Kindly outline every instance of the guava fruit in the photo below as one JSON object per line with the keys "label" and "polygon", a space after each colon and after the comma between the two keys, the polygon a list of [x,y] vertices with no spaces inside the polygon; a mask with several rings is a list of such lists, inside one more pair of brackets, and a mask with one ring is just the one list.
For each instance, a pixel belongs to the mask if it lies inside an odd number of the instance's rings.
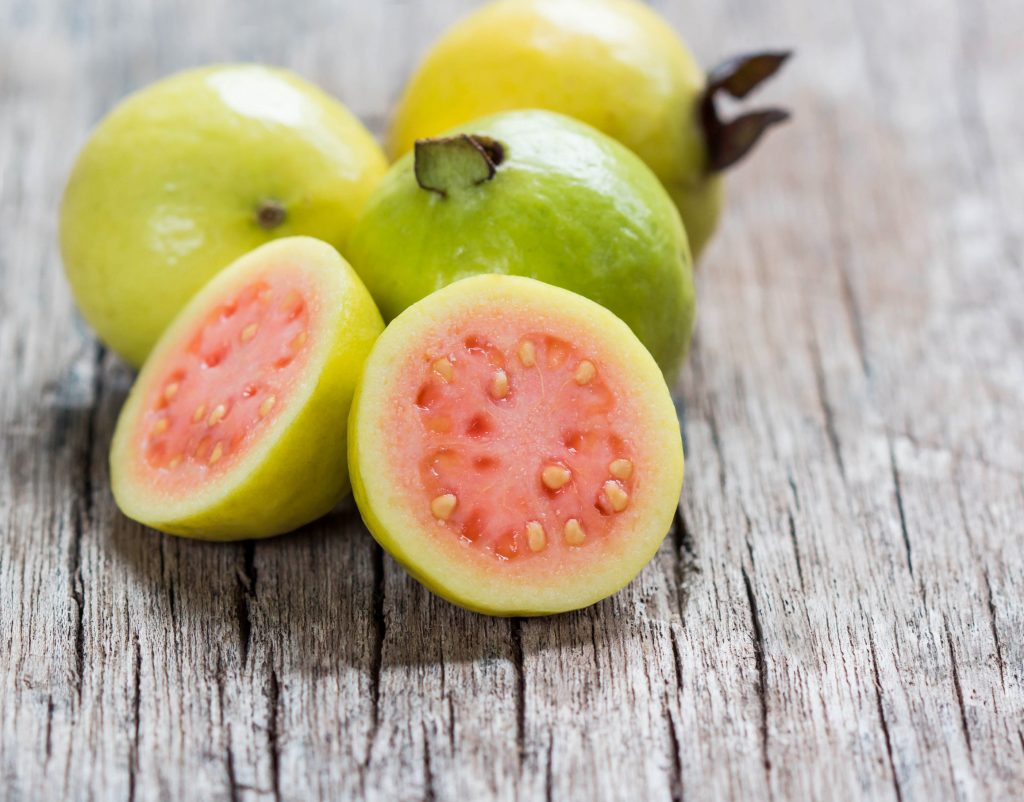
{"label": "guava fruit", "polygon": [[629,583],[655,553],[671,525],[682,487],[684,459],[678,422],[666,384],[653,358],[621,320],[585,297],[527,278],[484,274],[458,281],[408,308],[390,324],[372,349],[356,392],[349,428],[349,457],[354,496],[365,523],[378,542],[428,588],[460,606],[494,615],[540,615],[580,608],[604,598]]}
{"label": "guava fruit", "polygon": [[60,241],[67,276],[81,312],[103,341],[134,366],[139,366],[177,311],[218,269],[257,246],[275,238],[297,234],[315,236],[344,251],[351,229],[373,187],[388,167],[382,151],[360,122],[340,103],[291,72],[257,65],[228,65],[189,70],[160,81],[127,97],[99,124],[83,148],[70,175],[61,208]]}
{"label": "guava fruit", "polygon": [[265,537],[289,531],[328,512],[349,490],[346,454],[346,424],[355,386],[363,363],[384,322],[358,276],[332,246],[312,238],[292,236],[261,246],[222,270],[190,300],[161,337],[137,379],[120,414],[110,453],[112,491],[120,508],[128,517],[165,532],[196,538],[222,540]]}
{"label": "guava fruit", "polygon": [[678,213],[658,180],[636,155],[588,125],[548,111],[516,111],[479,119],[438,139],[421,141],[389,171],[369,200],[350,244],[350,259],[388,320],[421,298],[459,278],[478,273],[501,273],[527,276],[577,292],[611,309],[631,327],[671,380],[689,345],[694,317],[694,295],[690,257],[685,234]]}
{"label": "guava fruit", "polygon": [[394,158],[411,149],[416,139],[429,137],[483,115],[511,109],[540,108],[564,113],[590,124],[631,148],[649,165],[669,191],[684,220],[695,260],[716,228],[722,204],[721,172],[744,155],[766,128],[785,119],[785,113],[775,109],[748,113],[729,123],[720,121],[714,97],[721,92],[742,98],[779,68],[787,53],[763,53],[731,60],[705,75],[674,31],[649,6],[634,0],[500,0],[476,10],[450,28],[426,55],[404,92],[391,129],[389,145]]}

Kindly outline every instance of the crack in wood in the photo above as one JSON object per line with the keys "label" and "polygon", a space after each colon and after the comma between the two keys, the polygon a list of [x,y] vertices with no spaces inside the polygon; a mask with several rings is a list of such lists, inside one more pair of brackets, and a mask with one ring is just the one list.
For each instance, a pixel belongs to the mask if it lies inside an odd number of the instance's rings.
{"label": "crack in wood", "polygon": [[268,715],[267,732],[268,745],[271,761],[271,784],[275,800],[281,800],[280,781],[280,758],[278,717],[279,713],[280,695],[279,683],[276,668],[271,664],[269,674],[268,697],[269,711]]}
{"label": "crack in wood", "polygon": [[991,631],[995,646],[995,651],[1001,684],[1005,689],[1005,660],[1003,655],[1001,643],[998,631],[997,620],[997,609],[995,603],[988,570],[987,569],[982,572],[987,593],[987,607],[989,614],[989,620]]}
{"label": "crack in wood", "polygon": [[677,694],[681,694],[683,687],[683,680],[684,674],[682,657],[679,649],[678,638],[674,629],[670,629],[670,640],[673,656],[673,663],[676,682],[676,690]]}
{"label": "crack in wood", "polygon": [[132,697],[133,727],[132,736],[129,748],[128,781],[128,796],[129,802],[135,802],[137,778],[140,766],[140,721],[142,656],[138,632],[133,635],[133,693]]}
{"label": "crack in wood", "polygon": [[54,711],[54,703],[52,694],[47,694],[47,713],[45,731],[44,745],[46,762],[48,762],[52,754],[52,723]]}
{"label": "crack in wood", "polygon": [[895,763],[893,752],[892,739],[887,718],[885,713],[883,701],[883,692],[872,628],[868,627],[869,643],[869,648],[872,664],[877,710],[884,739],[892,780],[897,802],[903,802],[903,795]]}
{"label": "crack in wood", "polygon": [[701,569],[697,562],[695,540],[688,526],[680,503],[675,508],[671,530],[675,556],[675,594],[681,626],[685,626],[685,612],[689,601],[691,589],[690,585],[692,576],[699,573]]}
{"label": "crack in wood", "polygon": [[670,767],[668,775],[668,783],[670,798],[675,802],[680,802],[684,799],[683,776],[681,760],[681,747],[672,710],[667,705],[666,699],[666,719],[670,749]]}
{"label": "crack in wood", "polygon": [[236,569],[236,592],[235,609],[239,635],[240,653],[240,664],[244,668],[248,663],[250,653],[252,633],[252,625],[250,604],[255,597],[256,591],[257,574],[255,566],[255,544],[252,540],[241,543],[242,559],[242,567]]}
{"label": "crack in wood", "polygon": [[369,690],[371,705],[371,719],[368,731],[365,760],[363,766],[364,778],[371,760],[373,747],[380,725],[380,689],[382,670],[384,645],[386,634],[386,622],[384,609],[385,597],[385,578],[383,550],[374,543],[371,547],[371,563],[373,575],[371,629],[371,644],[369,666]]}
{"label": "crack in wood", "polygon": [[969,729],[960,676],[948,621],[944,615],[943,619],[951,666],[952,679],[960,715],[960,723],[965,739],[970,759],[973,764],[973,746]]}
{"label": "crack in wood", "polygon": [[77,697],[81,703],[85,656],[85,643],[84,620],[85,613],[84,588],[81,571],[81,543],[94,518],[94,491],[92,473],[97,437],[97,418],[102,387],[102,365],[106,351],[105,347],[97,343],[93,346],[92,364],[91,405],[86,420],[85,437],[80,458],[81,470],[81,481],[76,499],[71,541],[69,545],[68,566],[72,597],[75,607],[73,644],[75,660],[74,673],[74,685]]}
{"label": "crack in wood", "polygon": [[821,350],[816,335],[812,329],[809,338],[809,343],[812,354],[812,365],[818,402],[823,414],[826,436],[828,440],[832,454],[844,483],[846,480],[846,471],[842,455],[840,441],[835,423],[835,415],[831,404],[828,399],[827,388]]}
{"label": "crack in wood", "polygon": [[226,750],[226,771],[228,783],[228,788],[229,798],[231,802],[238,802],[240,789],[237,780],[234,762],[234,755],[231,743],[231,729],[228,725],[226,732],[227,737]]}
{"label": "crack in wood", "polygon": [[771,762],[769,756],[767,677],[767,671],[764,635],[752,583],[745,567],[741,567],[741,572],[746,592],[751,615],[752,637],[758,680],[758,696],[760,707],[760,733],[761,755],[770,793]]}
{"label": "crack in wood", "polygon": [[801,590],[806,593],[806,588],[802,566],[801,554],[799,548],[795,520],[792,511],[787,510],[788,526],[789,535],[794,553],[796,567],[800,584]]}
{"label": "crack in wood", "polygon": [[526,690],[525,665],[522,641],[522,631],[523,619],[514,617],[510,622],[510,634],[513,662],[516,674],[515,708],[516,712],[516,741],[520,767],[525,761]]}
{"label": "crack in wood", "polygon": [[[544,783],[544,796],[545,802],[553,802],[554,797],[553,790],[553,760],[554,738],[554,733],[552,730],[549,735],[548,746],[546,753],[546,757]],[[1024,747],[1024,735],[1022,735],[1022,747]]]}
{"label": "crack in wood", "polygon": [[433,802],[437,799],[434,785],[435,781],[432,767],[430,751],[430,737],[427,728],[426,722],[422,722],[423,746],[424,802]]}
{"label": "crack in wood", "polygon": [[897,466],[893,441],[891,437],[887,437],[891,471],[894,484],[896,502],[908,570],[911,576],[914,577],[911,543],[905,515],[904,505],[901,482]]}

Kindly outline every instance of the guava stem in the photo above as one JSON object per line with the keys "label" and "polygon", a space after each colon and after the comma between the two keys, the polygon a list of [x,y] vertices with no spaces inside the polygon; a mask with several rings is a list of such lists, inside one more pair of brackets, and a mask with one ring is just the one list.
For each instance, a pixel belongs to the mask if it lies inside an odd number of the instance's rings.
{"label": "guava stem", "polygon": [[287,215],[284,206],[279,202],[275,200],[264,200],[260,204],[256,212],[256,220],[259,226],[266,230],[271,230],[281,225],[285,220]]}
{"label": "guava stem", "polygon": [[492,138],[480,135],[461,134],[457,136],[416,140],[414,148],[414,170],[417,182],[421,188],[446,197],[453,191],[478,186],[492,179],[505,156],[504,146]]}
{"label": "guava stem", "polygon": [[727,60],[708,72],[706,86],[700,101],[700,118],[704,133],[708,158],[707,168],[711,172],[720,172],[737,163],[749,153],[766,130],[790,118],[790,112],[780,108],[771,108],[750,112],[725,122],[719,117],[715,102],[716,95],[723,92],[737,99],[743,99],[776,73],[791,56],[793,51],[778,51],[740,55]]}

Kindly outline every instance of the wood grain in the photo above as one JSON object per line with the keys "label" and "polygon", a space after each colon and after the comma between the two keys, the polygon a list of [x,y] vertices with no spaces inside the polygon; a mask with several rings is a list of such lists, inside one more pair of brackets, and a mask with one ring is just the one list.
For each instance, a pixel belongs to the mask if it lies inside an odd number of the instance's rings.
{"label": "wood grain", "polygon": [[105,452],[131,375],[74,316],[56,245],[56,208],[68,168],[89,127],[124,93],[186,65],[246,58],[291,66],[342,98],[379,133],[404,79],[431,39],[471,2],[312,2],[0,1],[0,523],[0,795],[7,799],[894,799],[1013,799],[1024,786],[1024,237],[1023,5],[1006,0],[850,0],[846,3],[655,3],[692,43],[703,63],[758,46],[796,46],[799,56],[766,94],[797,112],[731,180],[729,214],[699,273],[699,334],[679,394],[689,464],[680,517],[655,560],[628,589],[586,611],[540,620],[499,620],[469,614],[430,595],[376,548],[349,506],[291,536],[255,544],[202,544],[156,535],[120,517],[108,490]]}

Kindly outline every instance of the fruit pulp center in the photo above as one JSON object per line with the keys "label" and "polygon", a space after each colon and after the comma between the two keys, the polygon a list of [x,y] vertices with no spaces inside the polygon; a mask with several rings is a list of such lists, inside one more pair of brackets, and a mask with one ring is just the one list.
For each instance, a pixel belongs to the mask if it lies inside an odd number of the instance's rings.
{"label": "fruit pulp center", "polygon": [[278,415],[309,351],[309,288],[295,276],[267,274],[210,308],[164,359],[159,380],[145,399],[138,440],[144,465],[164,484],[185,486],[227,469],[268,424]]}
{"label": "fruit pulp center", "polygon": [[476,334],[453,337],[425,357],[409,400],[420,425],[404,446],[418,452],[422,507],[445,533],[502,561],[528,559],[569,549],[584,549],[609,537],[621,516],[628,510],[636,478],[628,421],[623,421],[617,395],[597,356],[585,353],[565,339],[540,331],[500,332],[492,325],[487,336]]}

